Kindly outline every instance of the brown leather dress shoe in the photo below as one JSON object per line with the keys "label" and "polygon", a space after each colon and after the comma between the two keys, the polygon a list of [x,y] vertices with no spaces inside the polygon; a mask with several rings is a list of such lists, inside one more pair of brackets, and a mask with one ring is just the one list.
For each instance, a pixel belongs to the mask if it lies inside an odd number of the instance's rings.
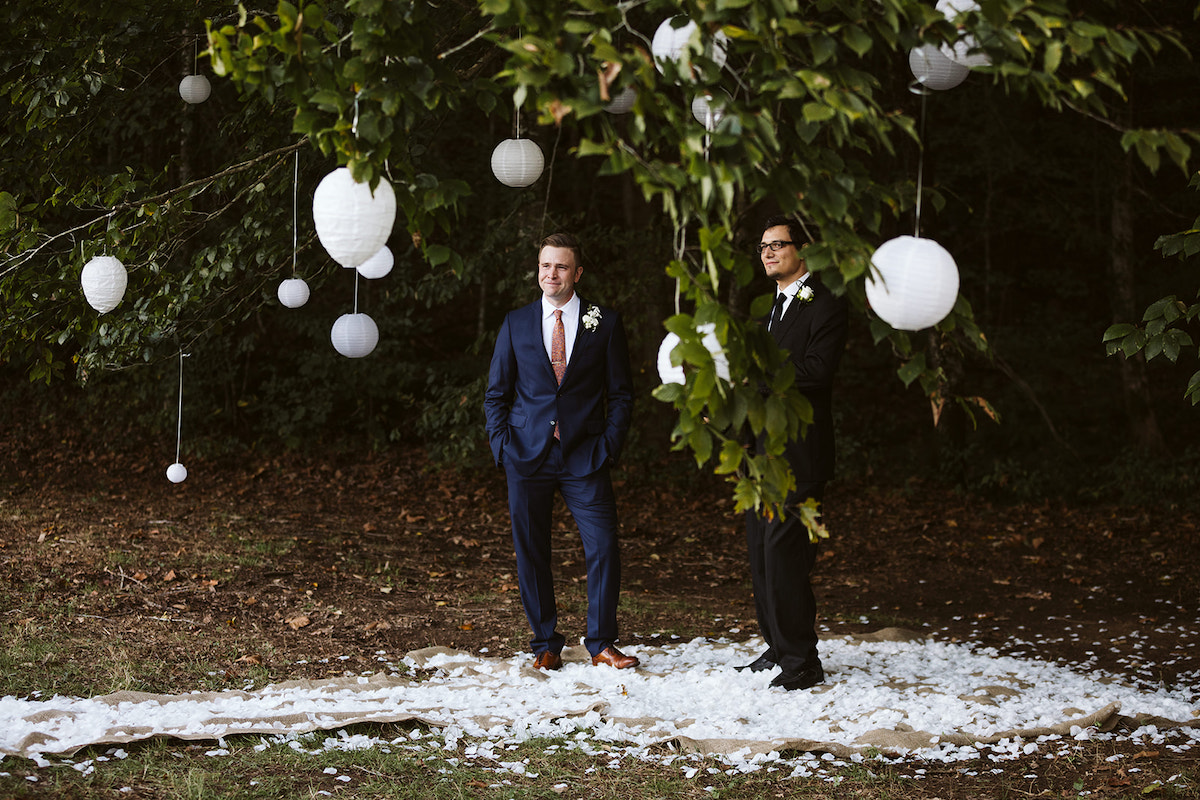
{"label": "brown leather dress shoe", "polygon": [[533,662],[533,667],[537,669],[550,670],[559,670],[562,666],[562,659],[560,654],[549,651],[543,651],[536,656]]}
{"label": "brown leather dress shoe", "polygon": [[626,655],[622,653],[614,646],[608,646],[592,658],[593,665],[599,665],[604,664],[619,669],[623,669],[632,668],[638,666],[640,662],[638,658]]}

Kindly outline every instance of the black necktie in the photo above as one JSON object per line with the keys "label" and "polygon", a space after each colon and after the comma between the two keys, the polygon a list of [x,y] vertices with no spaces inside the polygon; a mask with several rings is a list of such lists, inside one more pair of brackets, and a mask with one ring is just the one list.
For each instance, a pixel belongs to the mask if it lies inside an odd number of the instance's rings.
{"label": "black necktie", "polygon": [[787,296],[784,292],[779,292],[775,301],[768,330],[774,331],[782,316],[784,306],[787,300]]}

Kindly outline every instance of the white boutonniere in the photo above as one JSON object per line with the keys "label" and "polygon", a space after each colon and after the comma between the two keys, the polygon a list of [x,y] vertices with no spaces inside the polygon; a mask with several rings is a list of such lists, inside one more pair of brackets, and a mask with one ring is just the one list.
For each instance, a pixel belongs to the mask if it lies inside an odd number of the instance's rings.
{"label": "white boutonniere", "polygon": [[590,305],[588,309],[582,318],[582,322],[586,330],[590,331],[594,331],[598,326],[601,316],[599,308],[595,305]]}
{"label": "white boutonniere", "polygon": [[806,284],[801,286],[796,298],[801,302],[806,303],[811,302],[814,296],[813,289]]}

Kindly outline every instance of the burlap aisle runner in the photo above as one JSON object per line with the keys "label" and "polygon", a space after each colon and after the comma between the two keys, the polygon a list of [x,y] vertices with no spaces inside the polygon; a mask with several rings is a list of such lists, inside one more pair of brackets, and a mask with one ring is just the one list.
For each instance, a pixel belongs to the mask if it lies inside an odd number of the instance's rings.
{"label": "burlap aisle runner", "polygon": [[737,644],[699,640],[660,647],[628,647],[643,660],[636,672],[591,666],[582,647],[566,648],[564,669],[551,674],[531,669],[527,655],[500,660],[437,647],[413,652],[405,659],[417,670],[410,676],[384,675],[279,683],[256,690],[162,695],[126,692],[91,698],[0,699],[0,754],[70,754],[88,745],[117,744],[158,736],[210,741],[238,734],[284,734],[336,729],[356,723],[416,721],[433,727],[456,726],[469,736],[565,736],[586,730],[598,740],[638,744],[674,743],[684,749],[719,754],[796,750],[829,752],[842,756],[874,748],[893,756],[945,744],[966,745],[1054,734],[1070,737],[1088,729],[1110,730],[1117,725],[1200,726],[1200,713],[1183,692],[1141,690],[1039,661],[998,656],[994,651],[929,641],[907,631],[890,628],[872,635],[826,640],[821,644],[827,682],[805,693],[768,689],[769,674],[738,673],[732,667],[752,660],[762,648],[761,640]]}

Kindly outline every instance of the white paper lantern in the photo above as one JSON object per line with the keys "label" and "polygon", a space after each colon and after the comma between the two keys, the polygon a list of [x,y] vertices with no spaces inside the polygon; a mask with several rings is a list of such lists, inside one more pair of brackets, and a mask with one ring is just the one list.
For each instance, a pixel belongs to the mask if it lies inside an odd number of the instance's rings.
{"label": "white paper lantern", "polygon": [[345,268],[354,268],[368,259],[383,247],[391,233],[396,214],[396,201],[393,189],[387,179],[381,179],[373,192],[368,184],[355,181],[348,168],[342,167],[335,170],[324,177],[315,191],[313,201],[313,216],[318,238],[332,258]]}
{"label": "white paper lantern", "polygon": [[179,85],[179,93],[183,100],[190,104],[198,104],[207,100],[211,93],[211,84],[204,75],[190,75],[183,78]]}
{"label": "white paper lantern", "polygon": [[703,94],[698,94],[691,103],[691,110],[695,119],[705,126],[707,130],[714,130],[723,118],[725,114],[725,103],[723,98],[716,98]]}
{"label": "white paper lantern", "polygon": [[682,341],[676,333],[668,333],[661,343],[657,358],[657,366],[660,379],[663,384],[669,384],[673,383],[682,385],[686,383],[685,373],[682,365],[676,366],[671,363],[671,351]]}
{"label": "white paper lantern", "polygon": [[664,20],[656,31],[651,44],[651,48],[659,73],[664,72],[664,62],[674,62],[680,76],[689,79],[693,77],[693,59],[704,54],[720,68],[726,63],[729,40],[723,31],[717,31],[709,45],[703,44],[697,24],[690,19],[680,27],[673,27],[672,22],[686,17],[681,16]]}
{"label": "white paper lantern", "polygon": [[920,85],[933,90],[946,90],[957,87],[965,80],[969,73],[969,68],[948,57],[936,45],[928,44],[910,51],[908,61],[912,73]]}
{"label": "white paper lantern", "polygon": [[105,256],[97,256],[88,261],[81,273],[80,281],[87,302],[97,311],[102,314],[112,310],[120,303],[127,285],[127,273],[121,261],[115,257]]}
{"label": "white paper lantern", "polygon": [[703,334],[702,343],[713,357],[715,370],[718,377],[726,381],[730,381],[730,375],[728,359],[715,333],[715,323],[707,323],[697,326],[696,331]]}
{"label": "white paper lantern", "polygon": [[177,461],[169,466],[166,472],[167,478],[173,483],[178,484],[186,480],[188,472],[185,466]]}
{"label": "white paper lantern", "polygon": [[331,341],[334,347],[340,354],[349,358],[361,358],[371,353],[378,343],[379,333],[377,325],[371,317],[363,313],[354,313],[341,315],[331,328]]}
{"label": "white paper lantern", "polygon": [[358,272],[365,278],[376,279],[386,276],[392,269],[394,265],[394,256],[388,247],[384,246],[376,253],[357,267]]}
{"label": "white paper lantern", "polygon": [[[972,35],[960,33],[959,39],[953,46],[941,45],[941,51],[946,57],[964,67],[971,68],[991,65],[990,57],[984,51],[969,52],[976,49],[976,41]],[[978,3],[973,0],[938,0],[936,10],[940,11],[949,22],[956,23],[958,15],[980,10]]]}
{"label": "white paper lantern", "polygon": [[300,278],[290,278],[282,281],[278,287],[277,294],[282,305],[289,308],[297,308],[305,305],[310,296],[310,290],[306,282]]}
{"label": "white paper lantern", "polygon": [[491,156],[491,168],[497,179],[504,185],[516,188],[526,187],[537,181],[541,174],[544,166],[544,158],[541,150],[532,140],[523,139],[506,139],[497,145]]}
{"label": "white paper lantern", "polygon": [[866,286],[866,298],[877,315],[897,330],[916,331],[935,325],[946,317],[956,302],[959,284],[959,274],[953,257],[934,240],[901,235],[886,242],[875,251],[871,260],[878,273],[869,274]]}
{"label": "white paper lantern", "polygon": [[628,113],[633,107],[637,98],[637,90],[633,87],[626,87],[614,97],[604,106],[604,110],[613,114],[621,114]]}

